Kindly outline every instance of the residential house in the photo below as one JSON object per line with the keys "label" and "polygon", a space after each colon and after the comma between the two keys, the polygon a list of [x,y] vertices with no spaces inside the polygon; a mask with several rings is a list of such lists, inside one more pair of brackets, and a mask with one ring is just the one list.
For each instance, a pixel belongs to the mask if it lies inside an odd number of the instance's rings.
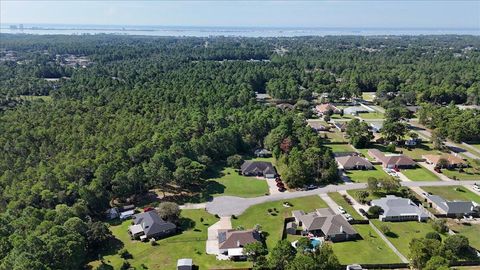
{"label": "residential house", "polygon": [[357,115],[361,113],[368,113],[374,110],[370,110],[365,107],[361,106],[352,106],[344,109],[344,114]]}
{"label": "residential house", "polygon": [[119,209],[116,207],[112,207],[114,208],[111,208],[107,210],[106,210],[105,214],[107,219],[111,219],[110,220],[118,218],[120,215]]}
{"label": "residential house", "polygon": [[476,216],[480,213],[478,211],[480,210],[478,204],[471,201],[448,201],[437,195],[426,195],[427,199],[432,202],[435,207],[439,212],[444,213],[449,217],[460,217],[465,215],[472,216]]}
{"label": "residential house", "polygon": [[297,230],[297,225],[296,223],[292,221],[293,222],[288,222],[286,225],[285,229],[286,233],[291,235],[295,235]]}
{"label": "residential house", "polygon": [[443,159],[447,161],[446,167],[450,168],[457,167],[463,167],[467,166],[467,164],[465,160],[464,160],[460,157],[456,155],[448,154],[443,154],[441,155],[422,155],[422,158],[424,158],[428,164],[431,164],[435,166],[435,167],[439,166],[439,161]]}
{"label": "residential house", "polygon": [[336,127],[339,131],[344,132],[346,130],[347,124],[346,122],[336,122],[334,123],[335,129]]}
{"label": "residential house", "polygon": [[315,109],[318,115],[324,115],[330,110],[332,110],[334,114],[335,113],[340,113],[341,111],[340,109],[333,105],[329,103],[324,103],[326,104],[321,104],[316,106]]}
{"label": "residential house", "polygon": [[177,231],[177,226],[171,222],[165,221],[160,217],[156,211],[150,211],[137,214],[132,217],[133,223],[128,229],[130,234],[133,239],[139,239],[143,241],[152,238],[161,238],[173,234]]}
{"label": "residential house", "polygon": [[262,148],[263,149],[258,149],[254,151],[255,156],[258,157],[270,157],[272,156],[272,152],[266,149]]}
{"label": "residential house", "polygon": [[135,214],[135,210],[130,210],[122,212],[121,212],[119,217],[120,217],[121,220],[123,220],[127,219],[131,217]]}
{"label": "residential house", "polygon": [[245,245],[259,241],[262,241],[261,235],[258,231],[254,230],[236,230],[231,229],[227,230],[218,230],[218,240],[219,254],[226,255],[232,260],[243,260],[247,258],[243,253],[243,249]]}
{"label": "residential house", "polygon": [[314,120],[307,120],[307,125],[311,127],[313,130],[317,132],[322,131],[328,131],[330,128],[331,127],[327,124],[323,124],[322,122]]}
{"label": "residential house", "polygon": [[418,142],[418,139],[408,139],[407,141],[406,139],[404,144],[407,146],[416,146]]}
{"label": "residential house", "polygon": [[177,261],[177,270],[192,270],[193,268],[193,260],[189,258],[182,258]]}
{"label": "residential house", "polygon": [[350,170],[358,170],[373,169],[373,165],[367,160],[357,155],[353,155],[351,156],[347,156],[335,157],[339,169]]}
{"label": "residential house", "polygon": [[387,195],[386,197],[370,201],[372,206],[379,206],[384,211],[379,216],[380,221],[410,221],[414,220],[419,221],[426,221],[429,217],[425,210],[420,208],[409,199],[403,198],[398,197],[393,195]]}
{"label": "residential house", "polygon": [[280,103],[282,104],[277,104],[276,107],[284,111],[290,110],[294,110],[295,108],[295,106],[291,104],[287,103]]}
{"label": "residential house", "polygon": [[242,164],[241,169],[241,173],[246,176],[262,176],[266,178],[275,178],[276,174],[277,174],[275,169],[272,163],[263,161],[246,161]]}
{"label": "residential house", "polygon": [[376,133],[379,133],[383,127],[383,122],[370,122],[369,124],[372,131]]}
{"label": "residential house", "polygon": [[406,108],[409,112],[412,115],[416,113],[421,107],[422,106],[406,106]]}
{"label": "residential house", "polygon": [[329,208],[322,208],[317,210],[314,212],[305,214],[303,211],[292,211],[292,214],[299,226],[302,226],[302,234],[312,234],[316,236],[323,236],[327,240],[334,242],[353,240],[358,238],[359,234],[355,230],[352,225],[350,225],[343,215],[337,214]]}
{"label": "residential house", "polygon": [[408,156],[395,154],[393,155],[386,155],[377,149],[368,149],[368,154],[373,157],[376,161],[381,162],[384,167],[387,168],[411,168],[416,166],[416,164],[414,160],[409,157]]}

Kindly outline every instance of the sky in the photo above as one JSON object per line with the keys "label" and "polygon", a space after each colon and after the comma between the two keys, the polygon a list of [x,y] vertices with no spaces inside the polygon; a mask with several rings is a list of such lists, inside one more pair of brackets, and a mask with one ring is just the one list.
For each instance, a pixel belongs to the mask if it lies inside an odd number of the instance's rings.
{"label": "sky", "polygon": [[183,26],[270,27],[330,27],[353,28],[461,28],[480,29],[480,0],[462,1],[430,1],[414,0],[392,1],[388,0],[382,1],[256,1],[34,1],[0,0],[0,24],[14,23],[33,24],[80,24],[103,25],[138,25]]}

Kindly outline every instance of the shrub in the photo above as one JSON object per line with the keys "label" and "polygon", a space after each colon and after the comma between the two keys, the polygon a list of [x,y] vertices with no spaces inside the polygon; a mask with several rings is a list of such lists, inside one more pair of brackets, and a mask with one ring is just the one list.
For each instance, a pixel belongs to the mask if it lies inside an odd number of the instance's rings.
{"label": "shrub", "polygon": [[385,147],[385,150],[388,152],[395,152],[396,147],[395,144],[391,143]]}
{"label": "shrub", "polygon": [[125,260],[124,260],[122,264],[120,269],[122,270],[126,270],[130,269],[130,265],[131,266],[129,262]]}
{"label": "shrub", "polygon": [[236,155],[229,156],[227,159],[227,163],[230,167],[238,169],[243,164],[244,160],[241,155],[235,154]]}
{"label": "shrub", "polygon": [[381,214],[382,210],[382,208],[378,206],[373,206],[369,208],[368,213],[372,215],[373,216],[379,216]]}
{"label": "shrub", "polygon": [[384,234],[387,234],[391,232],[391,230],[389,226],[387,225],[382,225],[381,224],[380,229]]}
{"label": "shrub", "polygon": [[434,220],[432,224],[432,227],[436,232],[441,233],[445,233],[449,231],[449,229],[447,225],[446,226],[446,221],[443,219],[436,219],[438,220]]}
{"label": "shrub", "polygon": [[439,241],[442,241],[440,234],[436,232],[428,232],[425,237],[425,238],[430,239],[435,239]]}
{"label": "shrub", "polygon": [[126,249],[125,248],[121,249],[118,253],[119,254],[121,258],[126,259],[132,259],[133,257],[130,252]]}

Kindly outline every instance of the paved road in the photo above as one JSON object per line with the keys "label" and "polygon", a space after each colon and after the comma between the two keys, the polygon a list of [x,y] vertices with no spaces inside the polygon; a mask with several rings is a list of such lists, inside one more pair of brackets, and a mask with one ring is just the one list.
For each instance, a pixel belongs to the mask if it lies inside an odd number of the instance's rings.
{"label": "paved road", "polygon": [[[338,185],[330,185],[310,191],[301,191],[277,194],[252,198],[243,198],[231,196],[227,196],[215,197],[212,201],[207,203],[206,208],[207,211],[212,214],[216,214],[220,216],[225,216],[238,215],[242,214],[245,210],[251,206],[267,202],[274,201],[285,200],[321,194],[331,192],[337,192],[343,190],[352,190],[366,188],[366,183],[350,183],[352,184]],[[476,182],[480,182],[480,179],[475,181],[429,181],[407,182],[401,182],[402,186],[410,187],[433,186],[442,186],[465,185],[472,185]]]}

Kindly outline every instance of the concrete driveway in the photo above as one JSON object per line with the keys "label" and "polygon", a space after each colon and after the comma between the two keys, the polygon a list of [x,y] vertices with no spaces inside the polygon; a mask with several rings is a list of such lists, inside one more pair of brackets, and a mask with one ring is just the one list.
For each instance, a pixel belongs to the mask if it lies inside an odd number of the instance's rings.
{"label": "concrete driveway", "polygon": [[231,221],[230,217],[221,217],[219,221],[215,223],[208,228],[208,237],[206,243],[206,253],[209,254],[214,255],[218,255],[219,251],[218,242],[218,230],[227,229],[232,229]]}

